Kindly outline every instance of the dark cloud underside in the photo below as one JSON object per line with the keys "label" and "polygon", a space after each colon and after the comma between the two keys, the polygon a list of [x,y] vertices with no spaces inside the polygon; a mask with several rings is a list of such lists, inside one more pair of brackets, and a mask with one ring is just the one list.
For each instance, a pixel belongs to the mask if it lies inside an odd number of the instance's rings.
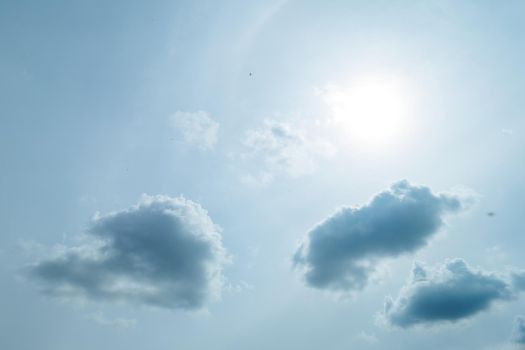
{"label": "dark cloud underside", "polygon": [[435,194],[428,187],[411,185],[408,181],[401,181],[392,185],[391,188],[375,195],[368,204],[354,208],[343,208],[311,230],[294,255],[293,260],[295,267],[302,270],[307,284],[316,288],[340,291],[349,291],[361,289],[365,286],[379,259],[398,256],[402,254],[416,251],[427,244],[429,240],[443,225],[443,216],[447,213],[457,212],[462,206],[461,198],[453,194]]}
{"label": "dark cloud underside", "polygon": [[506,300],[510,298],[512,293],[509,284],[498,276],[485,272],[472,270],[462,259],[454,259],[446,262],[437,269],[430,271],[416,264],[409,282],[401,290],[396,300],[386,299],[384,315],[391,324],[404,328],[421,324],[427,325],[444,322],[453,322],[470,317],[489,308],[494,301],[501,300]]}
{"label": "dark cloud underside", "polygon": [[83,246],[68,248],[57,257],[39,262],[30,269],[30,273],[40,284],[45,293],[62,298],[85,298],[98,301],[120,301],[138,304],[144,304],[167,308],[195,309],[203,306],[206,301],[220,292],[222,266],[225,260],[225,255],[219,230],[201,206],[189,200],[162,196],[151,197],[145,196],[139,204],[126,210],[95,218],[88,232],[91,240]]}

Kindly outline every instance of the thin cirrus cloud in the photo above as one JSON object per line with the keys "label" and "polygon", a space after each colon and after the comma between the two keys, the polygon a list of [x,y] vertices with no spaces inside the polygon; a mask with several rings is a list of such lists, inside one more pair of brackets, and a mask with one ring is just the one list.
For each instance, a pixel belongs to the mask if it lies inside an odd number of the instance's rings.
{"label": "thin cirrus cloud", "polygon": [[416,263],[413,268],[410,278],[395,300],[387,298],[385,302],[384,318],[392,325],[404,328],[420,325],[432,325],[449,322],[454,322],[468,318],[488,309],[495,301],[510,300],[514,294],[510,285],[505,279],[495,274],[473,269],[462,259],[451,259],[435,269],[430,270]]}
{"label": "thin cirrus cloud", "polygon": [[186,144],[196,147],[202,150],[212,150],[217,142],[220,124],[212,119],[209,113],[204,111],[189,112],[183,111],[178,111],[170,116],[170,120],[171,124],[177,133]]}
{"label": "thin cirrus cloud", "polygon": [[451,193],[433,193],[428,187],[412,185],[405,180],[393,184],[390,188],[375,195],[368,204],[358,207],[345,207],[323,221],[311,230],[296,251],[293,257],[294,267],[303,273],[307,285],[315,288],[346,293],[362,289],[366,285],[381,259],[396,257],[403,254],[414,252],[426,245],[430,239],[443,225],[443,217],[449,213],[456,213],[466,205],[466,197]]}
{"label": "thin cirrus cloud", "polygon": [[525,317],[520,315],[515,317],[514,324],[512,335],[512,340],[516,343],[521,344],[525,344]]}
{"label": "thin cirrus cloud", "polygon": [[335,146],[324,140],[310,136],[305,129],[299,128],[287,122],[280,122],[273,120],[265,120],[262,126],[256,129],[249,130],[246,132],[242,141],[244,145],[248,150],[244,155],[245,158],[261,160],[264,164],[266,168],[264,174],[266,175],[276,172],[283,172],[292,177],[298,177],[312,173],[318,168],[318,164],[321,159],[333,156],[336,152]]}
{"label": "thin cirrus cloud", "polygon": [[137,323],[136,319],[121,318],[117,318],[111,319],[105,316],[102,312],[99,311],[94,313],[87,315],[88,318],[102,326],[114,327],[113,328],[122,330],[130,328],[135,327]]}
{"label": "thin cirrus cloud", "polygon": [[222,244],[220,228],[212,222],[206,211],[198,204],[182,197],[154,196],[144,195],[139,203],[127,209],[100,216],[95,216],[87,233],[89,240],[80,246],[64,248],[56,256],[40,261],[29,268],[28,275],[37,282],[45,294],[62,299],[86,299],[94,301],[118,302],[172,309],[198,309],[220,295],[223,280],[222,273],[223,265],[229,260]]}

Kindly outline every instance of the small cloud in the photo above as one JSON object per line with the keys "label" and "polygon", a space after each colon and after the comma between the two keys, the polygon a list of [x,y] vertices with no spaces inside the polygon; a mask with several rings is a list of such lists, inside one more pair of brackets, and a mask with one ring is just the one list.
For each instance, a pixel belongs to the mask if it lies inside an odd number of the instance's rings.
{"label": "small cloud", "polygon": [[377,344],[379,341],[376,335],[372,333],[368,333],[364,331],[361,332],[361,333],[357,335],[357,338],[361,340],[366,343],[371,344]]}
{"label": "small cloud", "polygon": [[433,193],[428,187],[411,185],[408,181],[401,181],[392,185],[390,189],[381,192],[374,196],[369,203],[359,207],[349,207],[343,208],[324,220],[310,231],[293,256],[294,266],[303,272],[307,285],[316,288],[345,293],[362,289],[368,282],[383,259],[414,252],[425,246],[443,225],[443,219],[446,214],[457,212],[463,208],[465,203],[461,197],[451,193]]}
{"label": "small cloud", "polygon": [[224,289],[225,292],[232,294],[236,294],[243,293],[243,292],[253,290],[254,287],[250,284],[244,281],[239,282],[241,283],[233,283],[229,282],[225,284]]}
{"label": "small cloud", "polygon": [[506,128],[502,128],[504,129],[501,129],[501,132],[506,135],[510,136],[514,134],[514,130]]}
{"label": "small cloud", "polygon": [[263,172],[262,174],[256,175],[248,174],[241,176],[240,181],[245,185],[257,187],[262,187],[272,182],[273,178],[272,174],[267,172]]}
{"label": "small cloud", "polygon": [[64,246],[50,258],[44,259],[29,267],[28,275],[38,283],[43,293],[64,300],[89,300],[99,302],[124,302],[129,304],[154,306],[162,308],[195,310],[204,306],[207,301],[219,297],[223,282],[222,269],[228,258],[222,245],[220,228],[212,222],[206,211],[198,204],[182,197],[154,196],[144,195],[138,205],[105,215],[95,214],[82,245],[70,247]]}
{"label": "small cloud", "polygon": [[190,145],[195,146],[203,150],[209,150],[213,149],[217,141],[219,128],[219,123],[211,118],[208,112],[203,111],[191,112],[178,111],[170,116],[170,122],[177,132],[182,138],[184,142]]}
{"label": "small cloud", "polygon": [[112,327],[121,330],[123,330],[135,327],[137,323],[136,319],[118,318],[113,319],[109,319],[101,312],[100,311],[87,315],[87,318],[95,322],[100,325],[105,326]]}
{"label": "small cloud", "polygon": [[525,317],[520,315],[515,318],[512,336],[512,340],[516,343],[521,344],[525,344]]}
{"label": "small cloud", "polygon": [[494,274],[470,268],[463,259],[453,259],[447,261],[442,265],[434,269],[430,270],[416,263],[413,268],[411,276],[406,285],[401,290],[396,299],[386,298],[385,303],[384,318],[391,324],[402,328],[406,328],[418,325],[430,325],[448,322],[454,322],[466,319],[488,309],[495,301],[512,299],[512,292],[510,286],[505,280]]}
{"label": "small cloud", "polygon": [[286,122],[279,122],[272,120],[265,120],[263,125],[258,129],[246,131],[243,142],[249,151],[244,156],[244,158],[261,160],[265,165],[267,169],[266,173],[270,173],[276,171],[282,171],[292,177],[297,177],[313,173],[317,168],[319,159],[333,156],[337,150],[331,143],[311,136],[303,129],[298,128]]}

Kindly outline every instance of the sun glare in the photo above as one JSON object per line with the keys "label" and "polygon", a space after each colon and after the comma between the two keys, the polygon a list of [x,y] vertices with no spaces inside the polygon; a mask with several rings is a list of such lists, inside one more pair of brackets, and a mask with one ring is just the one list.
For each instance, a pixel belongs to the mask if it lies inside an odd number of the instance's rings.
{"label": "sun glare", "polygon": [[334,122],[337,127],[352,144],[356,143],[371,148],[382,148],[393,145],[405,136],[408,126],[408,117],[409,97],[406,88],[398,81],[378,81],[370,80],[355,84],[347,88],[331,87],[327,88],[324,95],[325,101],[331,109],[334,118]]}

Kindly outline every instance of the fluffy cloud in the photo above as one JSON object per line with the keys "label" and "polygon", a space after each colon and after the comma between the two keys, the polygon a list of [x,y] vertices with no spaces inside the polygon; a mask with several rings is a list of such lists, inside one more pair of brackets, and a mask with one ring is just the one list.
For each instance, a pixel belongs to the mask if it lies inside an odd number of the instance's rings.
{"label": "fluffy cloud", "polygon": [[244,138],[243,143],[250,151],[246,156],[261,159],[269,169],[274,170],[283,171],[292,177],[296,177],[309,174],[316,170],[318,161],[322,158],[332,156],[335,152],[335,147],[329,143],[322,140],[313,138],[308,135],[305,130],[297,128],[288,123],[277,122],[272,120],[266,120],[261,128],[247,131]]}
{"label": "fluffy cloud", "polygon": [[501,300],[507,300],[511,298],[512,294],[509,284],[503,279],[493,274],[472,269],[461,259],[453,259],[445,262],[442,266],[430,271],[415,263],[410,279],[400,292],[396,300],[387,297],[385,304],[384,317],[393,325],[405,328],[416,325],[429,325],[437,323],[458,321],[472,316],[489,308],[494,301]]}
{"label": "fluffy cloud", "polygon": [[218,137],[219,124],[210,117],[209,113],[204,111],[190,112],[177,111],[169,118],[173,126],[180,134],[185,142],[191,145],[193,145],[203,150],[208,150],[213,149]]}
{"label": "fluffy cloud", "polygon": [[443,224],[443,216],[447,213],[453,213],[461,209],[463,202],[458,195],[441,193],[435,195],[428,187],[411,185],[408,181],[401,181],[392,185],[390,189],[375,195],[369,203],[360,207],[350,208],[343,208],[313,228],[298,248],[293,258],[294,266],[302,270],[307,284],[313,287],[335,291],[346,292],[363,288],[376,268],[377,263],[381,258],[393,257],[412,252],[424,246]]}
{"label": "fluffy cloud", "polygon": [[523,316],[517,316],[515,319],[514,323],[513,334],[513,341],[519,344],[525,344],[525,317]]}
{"label": "fluffy cloud", "polygon": [[203,208],[198,204],[181,197],[175,198],[164,196],[144,196],[138,204],[128,209],[102,216],[98,215],[94,218],[87,233],[89,239],[82,245],[62,249],[56,256],[42,261],[30,267],[29,275],[38,281],[45,294],[65,299],[88,299],[96,301],[118,301],[136,304],[142,304],[166,308],[199,309],[207,301],[219,295],[222,284],[222,268],[227,259],[221,240],[220,228],[214,224]]}

